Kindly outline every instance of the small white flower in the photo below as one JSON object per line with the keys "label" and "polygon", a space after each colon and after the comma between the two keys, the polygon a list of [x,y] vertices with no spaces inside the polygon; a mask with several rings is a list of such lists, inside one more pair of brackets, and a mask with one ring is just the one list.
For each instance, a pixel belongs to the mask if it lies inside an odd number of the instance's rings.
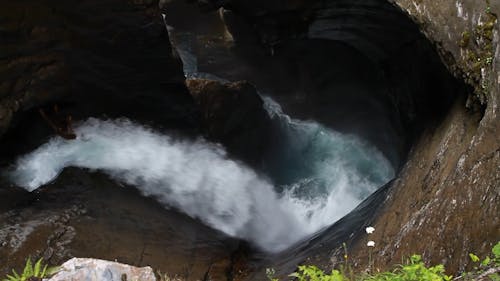
{"label": "small white flower", "polygon": [[375,242],[373,241],[368,241],[367,244],[368,247],[374,247],[375,246]]}
{"label": "small white flower", "polygon": [[370,226],[365,229],[367,234],[372,234],[375,230],[375,228],[371,226]]}

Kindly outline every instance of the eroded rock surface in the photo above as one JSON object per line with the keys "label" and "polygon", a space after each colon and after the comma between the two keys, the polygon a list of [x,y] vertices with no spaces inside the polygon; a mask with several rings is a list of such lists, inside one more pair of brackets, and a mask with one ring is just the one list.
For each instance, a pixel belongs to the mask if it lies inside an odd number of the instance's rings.
{"label": "eroded rock surface", "polygon": [[231,83],[222,83],[217,81],[200,79],[187,79],[186,84],[190,92],[199,107],[202,121],[202,126],[208,138],[214,141],[222,143],[227,147],[229,151],[242,158],[254,164],[259,163],[261,157],[265,154],[265,150],[269,147],[269,141],[271,125],[271,121],[263,106],[263,102],[256,90],[250,83],[242,81]]}
{"label": "eroded rock surface", "polygon": [[[377,242],[374,252],[377,267],[383,268],[401,261],[401,257],[414,253],[422,253],[426,262],[443,263],[452,272],[461,271],[469,265],[468,252],[484,256],[500,236],[499,210],[500,192],[499,86],[498,1],[456,0],[393,0],[403,11],[399,11],[385,1],[229,1],[198,1],[206,11],[225,6],[222,17],[236,42],[248,44],[273,57],[295,71],[289,76],[272,76],[269,81],[284,80],[283,92],[292,93],[299,108],[308,97],[303,89],[304,85],[323,85],[329,82],[329,67],[321,69],[319,77],[301,69],[316,69],[324,60],[295,62],[298,54],[311,53],[307,40],[330,40],[354,48],[383,69],[375,78],[393,85],[376,97],[384,97],[395,113],[389,119],[408,141],[395,145],[401,151],[414,144],[402,171],[388,192],[379,212],[362,211],[358,230],[348,230],[335,241],[319,238],[299,247],[299,254],[315,248],[315,254],[289,263],[287,270],[305,261],[329,267],[336,266],[335,254],[342,255],[341,238],[358,238],[348,248],[353,261],[362,270],[368,259],[364,226],[372,223],[377,231],[369,238]],[[162,115],[173,123],[180,122],[179,116],[192,115],[191,101],[179,95],[162,95],[164,88],[170,88],[170,79],[162,80],[168,85],[149,87],[155,78],[175,77],[176,82],[182,80],[180,68],[169,74],[164,73],[164,65],[172,63],[164,48],[167,38],[159,39],[164,31],[152,1],[133,1],[140,6],[114,0],[80,3],[69,1],[62,3],[47,0],[30,4],[4,1],[0,34],[7,44],[1,46],[0,73],[5,80],[0,81],[0,134],[18,113],[62,97],[72,102],[81,100],[81,112],[92,113],[112,112],[116,115],[129,112],[144,120],[165,109],[156,106],[168,104],[177,109]],[[144,223],[144,214],[134,215],[128,206],[111,210],[101,191],[95,193],[98,200],[88,206],[76,205],[78,209],[94,210],[93,214],[75,213],[70,205],[51,211],[39,211],[33,201],[15,204],[8,202],[13,209],[0,217],[4,232],[0,260],[9,267],[20,266],[28,253],[47,254],[53,264],[76,253],[101,253],[106,258],[120,257],[128,263],[140,264],[152,261],[165,268],[180,268],[179,264],[188,264],[185,275],[201,279],[209,268],[221,269],[212,276],[224,276],[229,265],[226,246],[218,244],[208,257],[201,252],[210,246],[193,231],[178,239],[190,238],[190,245],[202,245],[194,252],[152,241],[157,235],[147,236],[153,230],[164,236],[173,234],[168,225],[158,230],[157,225],[165,225],[163,218],[147,216],[151,221]],[[201,109],[207,134],[235,151],[241,151],[239,139],[258,140],[257,123],[246,118],[248,112],[253,119],[260,101],[250,96],[256,94],[244,84],[223,85],[217,82],[187,82]],[[459,78],[467,81],[476,91],[469,93],[467,104],[463,88],[456,85],[442,69],[428,42],[419,37],[419,29],[436,45],[446,66]],[[407,12],[420,27],[412,26],[403,12]],[[181,258],[174,258],[163,249],[178,251]],[[87,237],[99,233],[97,246]],[[251,110],[241,109],[242,100],[249,103]],[[100,214],[106,218],[117,217],[121,220],[98,220]],[[117,242],[114,233],[128,233]],[[133,251],[122,248],[123,244],[134,244]],[[235,91],[252,95],[241,98]],[[115,107],[115,100],[122,100],[121,107]],[[152,105],[156,110],[140,110]],[[151,205],[149,201],[134,210]],[[145,11],[156,13],[151,19]],[[168,218],[175,223],[177,214]],[[147,214],[159,212],[158,208]]]}
{"label": "eroded rock surface", "polygon": [[[50,106],[57,102],[64,114],[70,114],[76,119],[105,114],[109,117],[126,116],[149,121],[154,120],[156,115],[162,125],[176,126],[183,123],[182,118],[191,113],[189,96],[182,84],[184,78],[179,62],[171,57],[168,37],[155,1],[68,1],[62,2],[51,0],[16,2],[1,0],[2,9],[0,15],[0,136],[14,122],[15,126],[22,123],[27,111],[42,106]],[[41,116],[34,116],[30,121],[37,121]],[[19,125],[28,129],[26,123]],[[162,114],[151,114],[156,111]]]}
{"label": "eroded rock surface", "polygon": [[202,280],[207,273],[223,275],[231,264],[231,254],[239,247],[237,241],[196,221],[174,210],[168,210],[153,199],[144,197],[135,188],[122,186],[103,175],[73,168],[63,172],[56,181],[33,192],[14,192],[15,196],[10,197],[9,211],[3,211],[0,216],[0,275],[4,276],[14,269],[20,272],[28,256],[35,260],[42,257],[50,265],[57,266],[74,257],[89,257],[120,262],[136,266],[150,266],[172,276],[179,276],[186,280]]}
{"label": "eroded rock surface", "polygon": [[[451,272],[462,271],[471,264],[467,254],[473,252],[482,256],[487,255],[500,236],[500,147],[500,120],[498,108],[500,96],[499,71],[500,58],[499,53],[497,16],[500,12],[499,1],[403,1],[395,1],[416,20],[429,38],[437,44],[447,65],[458,77],[462,77],[474,86],[475,90],[469,97],[467,104],[462,100],[457,101],[445,120],[439,127],[427,130],[412,151],[408,161],[393,187],[375,224],[377,230],[372,238],[379,241],[377,248],[381,266],[386,266],[391,262],[411,253],[422,253],[425,259],[434,263],[444,263]],[[484,114],[465,109],[474,104],[474,99],[483,105]],[[361,242],[356,249],[356,254],[366,258],[366,249]]]}
{"label": "eroded rock surface", "polygon": [[418,1],[410,0],[390,0],[399,6],[413,18],[420,25],[421,29],[436,45],[447,65],[458,77],[462,77],[475,88],[475,98],[484,105],[489,101],[498,104],[499,81],[500,57],[498,18],[500,14],[500,2],[492,0],[450,0],[442,1],[422,0]]}
{"label": "eroded rock surface", "polygon": [[[410,146],[426,125],[437,122],[449,107],[453,99],[463,91],[463,86],[456,82],[444,66],[432,45],[420,32],[417,25],[408,18],[400,9],[388,2],[377,0],[297,1],[265,1],[249,2],[236,0],[220,1],[197,1],[199,5],[191,5],[191,10],[197,10],[199,6],[216,8],[223,7],[218,12],[202,9],[205,13],[184,12],[189,8],[181,5],[185,0],[172,0],[163,2],[163,10],[166,14],[167,23],[173,27],[171,34],[179,33],[190,38],[183,43],[193,45],[191,52],[198,62],[198,71],[211,73],[226,79],[251,81],[262,92],[278,100],[287,114],[300,119],[314,119],[340,132],[357,135],[373,143],[397,166],[401,165]],[[223,24],[235,39],[233,49],[215,52],[213,42],[224,34],[213,32],[220,29]],[[181,18],[190,17],[193,26],[210,26],[202,30],[195,28],[187,29]],[[183,48],[175,43],[174,47]]]}
{"label": "eroded rock surface", "polygon": [[[443,263],[450,272],[464,271],[470,263],[469,253],[477,253],[481,256],[487,255],[500,236],[500,203],[500,138],[498,134],[500,122],[488,122],[484,119],[478,126],[480,115],[465,111],[465,101],[457,103],[444,122],[437,128],[428,130],[412,151],[408,161],[392,187],[382,209],[373,224],[377,231],[368,238],[377,242],[374,252],[376,256],[377,265],[385,268],[395,261],[413,253],[421,253],[427,262],[434,264]],[[353,256],[357,256],[359,264],[368,259],[365,243],[368,237],[364,236],[353,252]]]}

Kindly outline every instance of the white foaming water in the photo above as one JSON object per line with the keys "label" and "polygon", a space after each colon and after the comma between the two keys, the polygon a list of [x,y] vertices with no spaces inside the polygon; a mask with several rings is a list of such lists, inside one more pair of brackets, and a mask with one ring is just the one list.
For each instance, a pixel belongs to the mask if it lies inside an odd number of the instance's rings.
{"label": "white foaming water", "polygon": [[[249,240],[265,250],[279,251],[335,222],[349,212],[363,200],[394,176],[394,171],[390,163],[377,149],[355,137],[334,132],[315,122],[295,120],[283,113],[280,106],[270,98],[264,97],[265,107],[271,118],[279,124],[281,142],[266,159],[266,169],[273,182],[260,177],[248,167],[227,159],[224,149],[202,141],[191,143],[174,142],[167,137],[130,123],[125,124],[92,120],[78,128],[78,134],[86,137],[89,150],[99,150],[113,160],[103,165],[95,158],[90,161],[93,165],[70,162],[60,165],[43,180],[35,180],[34,187],[55,177],[64,166],[77,166],[103,170],[120,181],[135,185],[147,195],[155,195],[161,202],[179,209],[230,235]],[[165,24],[173,45],[183,62],[185,77],[190,78],[205,78],[225,82],[229,82],[217,76],[199,71],[197,58],[192,46],[194,35],[187,32],[178,32],[166,23],[167,15],[164,15]],[[29,176],[30,172],[20,175],[24,165],[30,165],[35,157],[48,149],[42,147],[19,162],[15,177],[22,186],[23,181],[33,182],[35,176]],[[74,146],[61,140],[51,140],[53,150],[60,151],[61,147]],[[123,144],[119,134],[134,140]],[[115,134],[105,133],[112,128]],[[72,161],[76,155],[70,152]],[[93,131],[93,138],[89,133],[84,131]],[[103,143],[110,147],[102,148]]]}
{"label": "white foaming water", "polygon": [[376,148],[354,136],[345,135],[328,129],[316,122],[292,119],[282,111],[281,106],[269,97],[264,97],[264,106],[271,118],[278,121],[282,134],[280,146],[276,148],[274,158],[268,161],[270,172],[278,185],[282,196],[282,200],[290,204],[287,208],[298,218],[309,233],[313,233],[335,222],[353,209],[362,201],[384,184],[394,177],[394,170],[388,160]]}
{"label": "white foaming water", "polygon": [[152,196],[167,207],[174,207],[218,230],[232,236],[248,240],[267,251],[279,251],[333,223],[351,210],[365,198],[393,176],[393,171],[388,161],[375,149],[357,139],[331,131],[314,122],[304,122],[291,119],[280,111],[279,106],[266,98],[266,107],[274,117],[278,116],[289,139],[283,151],[278,153],[284,159],[274,159],[277,168],[271,169],[276,175],[276,186],[246,166],[228,158],[223,148],[205,141],[176,141],[170,137],[124,119],[109,121],[90,119],[76,127],[77,140],[67,140],[57,137],[52,138],[49,142],[19,159],[8,175],[13,182],[31,191],[55,179],[65,167],[79,167],[102,171],[118,181],[135,186],[146,196]]}

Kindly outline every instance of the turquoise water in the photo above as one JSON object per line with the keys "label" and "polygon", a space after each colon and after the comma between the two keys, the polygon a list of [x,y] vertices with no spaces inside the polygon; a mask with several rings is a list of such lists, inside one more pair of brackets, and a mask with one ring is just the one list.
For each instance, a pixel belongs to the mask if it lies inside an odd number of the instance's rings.
{"label": "turquoise water", "polygon": [[247,240],[264,250],[274,252],[282,250],[330,225],[350,211],[374,191],[393,177],[394,171],[384,156],[371,145],[356,138],[333,131],[315,122],[295,120],[284,114],[276,103],[267,97],[264,104],[270,115],[279,125],[283,141],[268,158],[267,164],[270,177],[264,177],[242,163],[230,159],[222,146],[200,139],[196,141],[181,141],[126,119],[114,120],[101,120],[92,118],[76,126],[77,140],[65,140],[56,136],[34,151],[20,158],[11,168],[7,175],[14,183],[31,191],[56,179],[65,167],[77,167],[101,171],[119,182],[134,186],[146,196],[152,196],[167,208],[175,208],[231,236]]}

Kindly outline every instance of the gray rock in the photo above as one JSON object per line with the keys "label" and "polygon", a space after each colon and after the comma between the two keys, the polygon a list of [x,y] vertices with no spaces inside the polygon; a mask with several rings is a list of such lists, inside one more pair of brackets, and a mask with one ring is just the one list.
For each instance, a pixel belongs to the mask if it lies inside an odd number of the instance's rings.
{"label": "gray rock", "polygon": [[125,280],[130,281],[138,280],[143,281],[157,281],[151,266],[141,268],[115,262],[95,259],[79,258],[72,258],[61,266],[57,274],[49,279],[44,279],[47,281],[90,281],[94,280],[99,281],[121,281]]}

